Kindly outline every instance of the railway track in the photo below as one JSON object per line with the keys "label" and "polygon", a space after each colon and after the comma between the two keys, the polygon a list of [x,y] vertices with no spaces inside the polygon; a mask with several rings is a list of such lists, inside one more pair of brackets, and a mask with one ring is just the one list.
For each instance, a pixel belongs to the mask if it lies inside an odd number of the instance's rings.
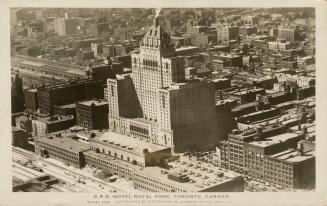
{"label": "railway track", "polygon": [[28,151],[23,151],[22,149],[14,147],[12,147],[12,149],[13,151],[25,156],[32,159],[36,159],[42,163],[50,165],[54,167],[62,170],[66,172],[69,172],[74,175],[90,181],[96,183],[100,185],[109,187],[116,191],[117,192],[126,192],[114,186],[110,185],[104,181],[100,180],[99,179],[90,177],[78,172],[70,170],[64,167],[53,163],[39,157],[35,154]]}

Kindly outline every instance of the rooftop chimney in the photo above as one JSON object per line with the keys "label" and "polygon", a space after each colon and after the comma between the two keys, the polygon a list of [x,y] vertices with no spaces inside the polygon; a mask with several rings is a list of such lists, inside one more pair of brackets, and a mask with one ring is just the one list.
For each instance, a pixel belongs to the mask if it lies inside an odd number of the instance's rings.
{"label": "rooftop chimney", "polygon": [[307,127],[305,125],[302,127],[302,131],[305,136],[307,133]]}
{"label": "rooftop chimney", "polygon": [[297,147],[297,151],[299,156],[303,156],[304,150],[303,143],[302,142],[298,142]]}

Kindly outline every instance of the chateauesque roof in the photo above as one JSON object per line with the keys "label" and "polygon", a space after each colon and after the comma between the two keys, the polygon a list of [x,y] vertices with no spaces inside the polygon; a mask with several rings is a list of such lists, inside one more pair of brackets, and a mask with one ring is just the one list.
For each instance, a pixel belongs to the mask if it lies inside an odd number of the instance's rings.
{"label": "chateauesque roof", "polygon": [[160,40],[160,47],[163,48],[171,47],[173,46],[170,35],[162,28],[158,22],[157,18],[154,22],[154,23],[147,32],[145,36],[144,35],[144,39]]}

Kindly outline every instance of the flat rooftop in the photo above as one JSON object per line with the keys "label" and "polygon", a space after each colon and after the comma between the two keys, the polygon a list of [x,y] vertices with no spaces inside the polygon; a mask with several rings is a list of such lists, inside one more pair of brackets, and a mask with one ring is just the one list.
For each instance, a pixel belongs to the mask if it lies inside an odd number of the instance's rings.
{"label": "flat rooftop", "polygon": [[25,132],[24,130],[16,127],[12,127],[12,133],[16,133]]}
{"label": "flat rooftop", "polygon": [[[232,171],[229,171],[223,168],[213,167],[208,164],[197,161],[192,161],[183,159],[169,163],[173,168],[169,170],[158,167],[147,167],[143,169],[143,170],[139,172],[153,178],[158,179],[169,184],[174,185],[178,187],[183,188],[188,191],[195,192],[207,189],[230,181],[241,177],[241,175]],[[168,178],[168,173],[179,175],[186,175],[189,177],[190,181],[185,182],[181,182],[173,180]]]}
{"label": "flat rooftop", "polygon": [[237,95],[243,95],[253,92],[264,91],[264,89],[262,88],[250,88],[252,89],[240,90],[242,91],[229,92],[230,94]]}
{"label": "flat rooftop", "polygon": [[76,106],[76,104],[74,103],[70,104],[60,105],[54,105],[54,107],[59,108],[66,109],[75,108]]}
{"label": "flat rooftop", "polygon": [[143,124],[151,125],[152,128],[159,128],[159,123],[154,121],[148,120],[150,119],[140,118],[130,118],[129,121],[134,122],[145,123]]}
{"label": "flat rooftop", "polygon": [[119,147],[124,150],[132,152],[135,152],[140,155],[143,155],[143,149],[147,149],[149,153],[167,149],[167,147],[166,147],[148,142],[144,140],[140,140],[136,138],[130,137],[126,135],[119,134],[108,131],[101,134],[96,135],[96,136],[93,141],[101,142],[106,145]]}
{"label": "flat rooftop", "polygon": [[48,136],[50,137],[46,137],[40,138],[37,140],[40,142],[44,142],[63,149],[68,151],[79,152],[87,150],[91,149],[89,148],[91,147],[87,144],[74,139],[69,137],[56,137]]}
{"label": "flat rooftop", "polygon": [[46,124],[50,124],[62,122],[72,120],[74,119],[74,117],[70,115],[68,116],[53,116],[53,118],[51,121],[51,117],[47,116],[49,117],[39,118],[36,120],[34,121],[42,122]]}
{"label": "flat rooftop", "polygon": [[31,89],[27,89],[27,91],[32,92],[37,92],[37,89],[35,88]]}
{"label": "flat rooftop", "polygon": [[93,150],[89,150],[84,152],[85,155],[89,155],[103,160],[110,160],[110,162],[120,166],[125,167],[136,170],[141,170],[139,169],[143,168],[143,167],[136,165],[134,165],[130,163],[123,160],[118,159],[102,153],[97,153],[97,152]]}
{"label": "flat rooftop", "polygon": [[240,111],[247,108],[254,107],[256,104],[256,102],[252,102],[243,104],[237,106],[232,109],[232,112],[235,112]]}
{"label": "flat rooftop", "polygon": [[298,138],[299,136],[299,134],[293,133],[284,133],[282,134],[266,138],[265,139],[261,141],[257,141],[249,142],[248,144],[260,147],[267,147],[278,144],[282,143],[291,139]]}
{"label": "flat rooftop", "polygon": [[90,105],[94,104],[94,106],[99,106],[106,105],[109,103],[105,100],[86,100],[88,101],[84,101],[78,102],[78,104],[86,106],[92,106]]}
{"label": "flat rooftop", "polygon": [[280,124],[287,125],[287,124],[292,122],[299,121],[301,119],[301,115],[294,113],[290,113],[279,116],[274,116],[270,117],[267,119],[262,120],[258,121],[254,121],[251,123],[255,126],[258,126],[264,124],[271,125],[277,122],[282,123]]}
{"label": "flat rooftop", "polygon": [[188,46],[184,47],[176,48],[176,52],[180,51],[191,50],[196,49],[200,49],[198,47],[192,46]]}
{"label": "flat rooftop", "polygon": [[38,62],[28,61],[22,61],[21,63],[33,66],[40,67],[44,66],[44,64]]}
{"label": "flat rooftop", "polygon": [[299,155],[297,151],[293,149],[288,149],[288,150],[272,155],[269,157],[273,158],[286,161],[286,162],[295,163],[303,162],[304,161],[313,158],[315,158],[315,151],[311,150],[303,153],[303,155]]}
{"label": "flat rooftop", "polygon": [[11,57],[11,61],[14,62],[22,64],[29,65],[37,67],[41,67],[47,70],[51,70],[54,72],[61,72],[73,74],[81,76],[86,76],[85,73],[85,68],[77,65],[69,64],[57,61],[51,61],[46,59],[42,59],[33,57],[18,55],[14,57]]}

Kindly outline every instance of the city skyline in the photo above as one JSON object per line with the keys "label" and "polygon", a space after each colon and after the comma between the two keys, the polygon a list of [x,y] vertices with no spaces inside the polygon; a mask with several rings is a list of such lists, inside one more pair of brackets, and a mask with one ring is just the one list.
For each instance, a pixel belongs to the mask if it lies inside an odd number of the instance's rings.
{"label": "city skyline", "polygon": [[[24,8],[17,11],[11,10],[11,78],[13,161],[14,166],[13,191],[25,192],[29,191],[120,192],[215,192],[314,191],[316,174],[315,145],[315,84],[316,63],[315,54],[315,8],[301,8],[157,9],[42,9]],[[34,184],[42,185],[38,189]]]}

